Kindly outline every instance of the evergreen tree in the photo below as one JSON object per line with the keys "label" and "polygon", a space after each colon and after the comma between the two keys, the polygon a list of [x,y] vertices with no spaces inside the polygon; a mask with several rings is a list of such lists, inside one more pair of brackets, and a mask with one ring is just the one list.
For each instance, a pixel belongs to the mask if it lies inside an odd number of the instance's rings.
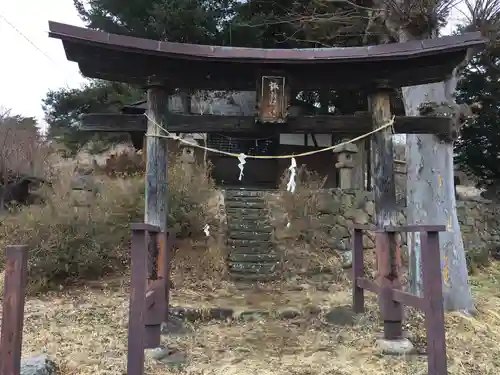
{"label": "evergreen tree", "polygon": [[468,120],[466,124],[461,130],[461,135],[455,149],[457,155],[456,159],[462,169],[477,179],[480,186],[485,186],[500,180],[500,48],[496,47],[474,57],[464,72],[457,88],[457,101],[468,104],[481,103],[481,110],[472,118]]}
{"label": "evergreen tree", "polygon": [[[225,24],[231,16],[233,0],[148,0],[144,1],[130,0],[73,0],[78,12],[88,28],[107,32],[175,42],[209,44],[227,44],[227,34]],[[122,106],[144,98],[144,92],[129,85],[98,80],[95,80],[79,89],[62,89],[50,91],[42,102],[47,123],[49,124],[49,136],[59,138],[73,153],[90,140],[98,140],[107,143],[124,140],[128,136],[121,134],[95,134],[78,130],[78,124],[81,114],[93,112],[116,112]]]}
{"label": "evergreen tree", "polygon": [[94,80],[84,86],[76,89],[69,89],[65,88],[49,91],[43,101],[43,107],[46,121],[49,126],[48,137],[61,141],[73,154],[90,140],[99,141],[99,143],[110,144],[114,142],[128,139],[128,134],[118,133],[113,134],[85,132],[79,130],[79,120],[83,114],[93,112],[118,112],[125,105],[143,98],[143,91],[121,83]]}
{"label": "evergreen tree", "polygon": [[233,0],[73,0],[80,16],[85,23],[87,27],[112,33],[130,35],[138,37],[176,42],[203,44],[226,44],[223,26],[232,15]]}

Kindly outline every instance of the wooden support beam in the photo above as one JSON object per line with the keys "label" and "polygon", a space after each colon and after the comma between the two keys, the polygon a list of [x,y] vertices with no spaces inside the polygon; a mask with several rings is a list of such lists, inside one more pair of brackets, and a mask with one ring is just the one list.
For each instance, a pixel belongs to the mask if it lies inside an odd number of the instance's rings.
{"label": "wooden support beam", "polygon": [[89,114],[83,115],[80,129],[84,131],[103,132],[145,132],[147,128],[147,118],[142,114],[102,113],[95,113],[93,114]]}
{"label": "wooden support beam", "polygon": [[[396,198],[395,189],[392,132],[390,128],[386,128],[371,135],[371,154],[373,186],[376,215],[376,227],[395,226],[396,206]],[[390,98],[388,90],[382,89],[369,97],[370,109],[372,116],[373,129],[376,129],[388,123],[392,117],[390,106]]]}
{"label": "wooden support beam", "polygon": [[353,155],[354,162],[353,173],[353,187],[357,189],[365,189],[366,162],[366,148],[365,146],[366,138],[355,143],[357,147],[358,151],[357,153]]}
{"label": "wooden support beam", "polygon": [[[255,118],[251,116],[236,116],[181,114],[170,113],[165,117],[169,126],[168,130],[175,133],[201,133],[205,132],[246,133],[254,132],[262,134],[295,133],[332,133],[352,136],[364,134],[372,130],[371,123],[371,117],[366,115],[347,115],[343,116],[323,115],[288,118],[286,124],[266,124],[256,123]],[[83,117],[81,130],[99,132],[125,132],[146,131],[147,125],[147,119],[144,115],[136,114],[88,114]],[[451,122],[449,118],[441,117],[424,117],[396,116],[394,127],[395,133],[404,134],[436,134],[449,135],[451,131]]]}
{"label": "wooden support beam", "polygon": [[[392,132],[389,127],[372,134],[372,169],[376,224],[378,228],[396,225],[397,217],[396,194],[394,172]],[[382,291],[390,288],[398,289],[399,285],[398,274],[398,246],[395,235],[376,235],[377,262],[379,271],[378,282]],[[402,332],[403,306],[393,302],[386,293],[381,293],[379,297],[382,316],[384,323],[384,339],[391,340],[401,338]],[[369,97],[370,109],[373,120],[373,128],[377,129],[390,121],[392,116],[390,106],[390,91],[382,87]]]}
{"label": "wooden support beam", "polygon": [[5,375],[11,375],[20,374],[21,357],[22,349],[22,338],[24,317],[25,295],[25,291],[27,283],[27,271],[28,249],[26,245],[20,245],[16,246],[8,246],[5,251],[6,256],[5,265],[3,305],[1,338],[0,343],[0,374]]}
{"label": "wooden support beam", "polygon": [[145,322],[146,297],[147,277],[147,256],[146,252],[148,248],[146,230],[133,227],[131,246],[131,275],[130,292],[129,313],[127,363],[127,375],[144,375],[144,364]]}
{"label": "wooden support beam", "polygon": [[163,136],[167,134],[156,125],[160,125],[164,130],[167,126],[165,108],[167,108],[168,96],[164,88],[159,86],[151,86],[148,90],[148,117],[152,120],[147,122],[147,133],[151,135],[146,141],[146,165],[145,198],[145,223],[160,227],[161,231],[166,233],[167,223],[167,143],[165,138],[155,137],[155,135]]}
{"label": "wooden support beam", "polygon": [[[148,111],[147,134],[151,135],[146,140],[145,208],[144,223],[158,226],[161,232],[158,236],[161,256],[160,263],[168,262],[167,245],[167,214],[168,216],[167,197],[168,192],[167,183],[168,159],[167,138],[155,137],[155,135],[161,136],[166,135],[165,130],[167,126],[168,93],[165,88],[158,84],[152,83],[149,88],[147,96],[148,100]],[[162,264],[160,269],[163,278],[166,271],[166,267]],[[164,314],[166,319],[168,313],[168,306],[166,301]],[[168,281],[166,281],[166,290],[168,290]],[[167,300],[166,292],[165,290],[165,300]]]}

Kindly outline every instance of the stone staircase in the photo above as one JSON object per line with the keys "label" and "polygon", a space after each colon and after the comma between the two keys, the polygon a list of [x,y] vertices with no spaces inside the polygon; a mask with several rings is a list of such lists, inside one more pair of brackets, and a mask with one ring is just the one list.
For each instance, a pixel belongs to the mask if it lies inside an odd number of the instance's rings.
{"label": "stone staircase", "polygon": [[263,191],[243,189],[226,189],[225,194],[225,206],[228,228],[228,237],[227,241],[228,251],[228,265],[230,277],[236,281],[271,281],[279,277],[279,258],[276,252],[272,241],[273,229],[270,223],[268,212],[263,196]]}

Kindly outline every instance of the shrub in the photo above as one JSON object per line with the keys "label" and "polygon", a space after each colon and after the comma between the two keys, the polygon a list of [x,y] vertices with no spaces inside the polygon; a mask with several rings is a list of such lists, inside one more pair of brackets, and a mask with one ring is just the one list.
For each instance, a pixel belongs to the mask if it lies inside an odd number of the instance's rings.
{"label": "shrub", "polygon": [[142,152],[140,153],[130,149],[126,149],[116,154],[112,154],[107,158],[103,167],[99,166],[94,160],[94,170],[101,172],[111,177],[126,177],[131,175],[143,173],[145,171],[145,167]]}
{"label": "shrub", "polygon": [[36,121],[32,118],[25,118],[18,116],[12,116],[0,113],[0,213],[4,210],[4,205],[13,200],[23,200],[28,198],[29,193],[23,189],[27,186],[21,180],[25,182],[35,180],[42,177],[50,147],[43,140],[38,133],[36,126]]}
{"label": "shrub", "polygon": [[35,120],[31,118],[23,118],[19,116],[0,116],[0,176],[25,174],[30,175],[40,171],[46,158],[41,155],[45,152],[46,148],[39,136]]}
{"label": "shrub", "polygon": [[188,237],[202,235],[204,226],[208,224],[213,230],[217,228],[216,212],[210,212],[209,205],[210,198],[213,197],[216,189],[213,181],[209,176],[210,166],[206,167],[199,165],[193,165],[192,173],[188,173],[181,163],[175,161],[176,156],[172,155],[170,157],[168,173],[169,193],[168,205],[169,215],[168,219],[180,237]]}
{"label": "shrub", "polygon": [[130,237],[130,222],[138,220],[142,214],[141,184],[139,179],[119,180],[102,179],[101,190],[97,195],[91,197],[87,207],[75,207],[76,200],[71,188],[71,173],[59,174],[59,179],[53,184],[53,193],[48,196],[47,204],[27,207],[5,218],[0,227],[0,243],[2,247],[11,244],[25,244],[29,246],[29,280],[32,291],[44,290],[66,282],[98,277],[107,273],[123,269],[128,263],[128,252],[125,247]]}
{"label": "shrub", "polygon": [[320,175],[302,166],[297,169],[297,175],[296,179],[297,183],[296,189],[294,193],[287,192],[286,188],[289,178],[289,173],[288,171],[282,176],[280,184],[281,200],[282,206],[286,213],[290,227],[288,231],[289,235],[294,237],[293,239],[297,241],[303,241],[316,244],[317,236],[323,232],[316,230],[318,222],[317,218],[318,212],[318,191],[323,188],[325,181]]}
{"label": "shrub", "polygon": [[[215,185],[210,176],[210,166],[192,165],[188,168],[181,163],[179,153],[170,153],[168,159],[168,199],[167,204],[169,212],[168,223],[181,237],[189,236],[196,232],[200,233],[205,224],[215,225],[215,221],[210,219],[208,204],[209,200],[213,195],[215,190]],[[125,150],[120,153],[111,155],[105,162],[105,166],[101,167],[94,165],[95,170],[110,177],[126,177],[144,173],[145,167],[142,155],[130,150]]]}
{"label": "shrub", "polygon": [[491,262],[490,253],[496,247],[491,246],[490,247],[474,248],[470,248],[466,249],[466,259],[468,271],[470,275],[476,274],[480,270],[485,268],[489,266]]}
{"label": "shrub", "polygon": [[[328,243],[329,237],[319,217],[320,209],[320,191],[325,183],[325,178],[303,166],[297,169],[297,185],[294,193],[287,192],[286,187],[289,177],[288,171],[282,176],[279,191],[274,197],[270,197],[268,202],[274,215],[272,219],[276,228],[274,236],[277,246],[283,250],[285,262],[284,267],[285,272],[291,275],[304,274],[308,276],[320,273],[329,273],[332,278],[340,280],[343,276],[340,258]],[[285,216],[283,220],[278,216]]]}
{"label": "shrub", "polygon": [[[97,187],[97,193],[72,190],[74,165],[58,168],[51,173],[52,188],[44,192],[47,197],[46,203],[42,205],[25,207],[4,217],[0,225],[0,248],[13,244],[27,244],[30,250],[29,267],[29,292],[41,291],[61,285],[88,279],[94,279],[112,273],[122,271],[128,267],[129,259],[130,223],[143,220],[144,200],[144,179],[142,174],[131,175],[126,178],[113,178],[100,174],[87,176]],[[207,199],[213,192],[213,184],[202,167],[194,167],[193,176],[188,175],[177,161],[176,155],[171,155],[169,174],[169,227],[175,226],[182,234],[202,233],[203,225],[211,220],[207,207]]]}

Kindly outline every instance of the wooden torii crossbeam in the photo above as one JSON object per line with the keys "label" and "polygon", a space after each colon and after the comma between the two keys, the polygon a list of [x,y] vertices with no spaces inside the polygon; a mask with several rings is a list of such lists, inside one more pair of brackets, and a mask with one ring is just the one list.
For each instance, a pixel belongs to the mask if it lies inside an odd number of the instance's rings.
{"label": "wooden torii crossbeam", "polygon": [[[371,115],[367,114],[359,115],[325,115],[294,117],[288,118],[285,123],[278,126],[269,127],[266,123],[256,123],[256,118],[252,116],[205,115],[169,113],[167,116],[168,130],[174,133],[200,133],[221,132],[231,134],[254,132],[258,132],[263,135],[285,133],[317,133],[346,134],[355,136],[367,133],[372,130],[371,121]],[[147,126],[147,117],[141,114],[101,113],[83,115],[81,130],[97,132],[146,132]],[[396,116],[393,130],[397,134],[417,134],[428,133],[446,136],[451,133],[451,123],[448,118],[429,116],[424,117]]]}

